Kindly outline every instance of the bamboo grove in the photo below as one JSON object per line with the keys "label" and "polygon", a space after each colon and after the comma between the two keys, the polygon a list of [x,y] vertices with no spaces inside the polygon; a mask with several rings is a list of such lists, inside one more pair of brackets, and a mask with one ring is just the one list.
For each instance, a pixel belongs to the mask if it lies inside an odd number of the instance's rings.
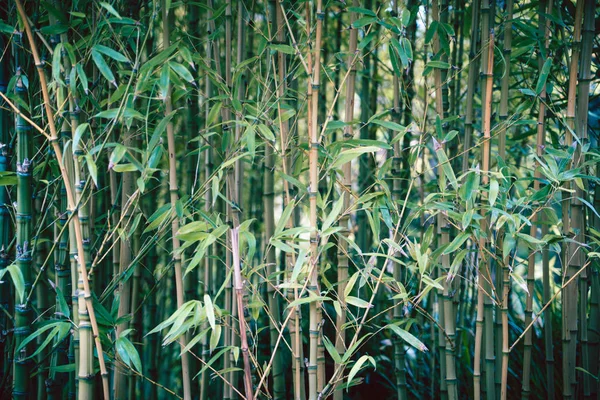
{"label": "bamboo grove", "polygon": [[0,6],[0,399],[261,399],[466,398],[600,399],[600,92],[599,11],[594,0],[472,0],[335,1],[241,0],[176,1],[171,0],[6,0]]}

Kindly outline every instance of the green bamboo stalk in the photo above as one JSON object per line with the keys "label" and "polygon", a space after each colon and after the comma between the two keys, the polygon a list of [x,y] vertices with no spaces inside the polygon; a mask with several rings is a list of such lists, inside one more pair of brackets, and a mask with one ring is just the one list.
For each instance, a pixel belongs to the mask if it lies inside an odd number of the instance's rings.
{"label": "green bamboo stalk", "polygon": [[472,4],[471,16],[472,14],[470,38],[469,61],[469,67],[467,85],[465,121],[465,127],[463,151],[463,160],[462,170],[467,171],[469,167],[469,156],[472,139],[474,116],[474,97],[477,85],[477,80],[478,76],[480,59],[478,51],[478,45],[480,18],[480,14],[481,0],[475,0]]}
{"label": "green bamboo stalk", "polygon": [[[486,274],[480,282],[486,295],[484,295],[484,324],[485,346],[485,365],[486,395],[489,399],[496,397],[496,373],[494,318],[494,304],[495,300],[494,291],[494,283],[492,280],[492,262],[489,258],[485,258],[484,268],[480,268],[480,278],[482,277],[481,273]],[[493,81],[491,74],[493,70],[493,66],[487,66],[490,59],[489,52],[493,53],[494,49],[493,45],[490,45],[490,38],[493,28],[493,19],[494,15],[491,10],[491,2],[488,0],[483,0],[481,8],[481,35],[482,57],[482,73],[491,75],[486,76],[487,80]],[[491,126],[491,107],[488,115],[485,106],[488,100],[487,97],[492,95],[492,86],[490,86],[490,91],[482,90],[482,116],[485,123],[489,122]],[[489,149],[491,145],[488,139],[484,138]],[[489,164],[486,171],[490,171]],[[490,117],[490,121],[486,120]]]}
{"label": "green bamboo stalk", "polygon": [[[286,79],[287,73],[286,56],[283,52],[279,52],[278,59],[277,74],[278,80],[277,84],[279,101],[278,105],[279,125],[281,149],[281,162],[283,173],[287,175],[292,173],[292,167],[298,155],[293,144],[298,140],[296,124],[289,126],[288,121],[284,121],[282,117],[282,100],[288,96]],[[286,315],[291,342],[293,387],[293,395],[295,400],[302,400],[306,399],[305,386],[304,354],[302,340],[301,307],[295,307],[288,310],[293,316]],[[283,4],[280,0],[276,15],[277,23],[278,41],[287,42],[286,33],[288,29],[294,49],[298,45],[292,30],[286,27],[288,21],[283,8]],[[283,203],[284,208],[291,204],[293,194],[297,189],[290,185],[287,179],[282,180],[284,190]],[[285,256],[285,263],[284,267],[288,280],[291,276],[295,263],[295,255],[288,251]],[[286,228],[291,229],[299,223],[299,210],[296,206],[293,212],[294,216],[287,221]],[[296,301],[299,297],[298,288],[287,290],[286,295],[288,302]],[[310,95],[307,95],[308,104],[310,104]],[[309,94],[313,90],[309,87]],[[290,91],[295,91],[293,86]],[[296,85],[294,80],[292,85]],[[288,148],[288,144],[293,145]]]}
{"label": "green bamboo stalk", "polygon": [[[370,44],[363,50],[364,54],[362,61],[360,102],[361,106],[360,120],[364,122],[368,120],[372,111],[368,108],[369,98],[369,88],[370,84],[374,84],[371,73],[371,64],[374,63],[372,52],[372,44]],[[360,210],[357,214],[357,222],[358,228],[356,242],[359,248],[364,251],[369,251],[371,247],[371,236],[366,213]],[[372,181],[369,177],[370,172],[369,167],[368,156],[365,155],[360,157],[359,172],[359,193],[363,193],[368,188]],[[360,139],[369,139],[369,126],[365,125],[360,127]],[[363,6],[365,9],[372,10],[373,4],[373,0],[365,0]]]}
{"label": "green bamboo stalk", "polygon": [[243,308],[244,310],[243,299],[243,284],[242,280],[239,250],[239,227],[235,227],[231,232],[232,253],[236,298],[237,302],[238,318],[239,325],[241,350],[243,359],[244,371],[244,384],[246,399],[253,399],[253,391],[251,369],[249,357],[248,343],[245,322]]}
{"label": "green bamboo stalk", "polygon": [[[19,106],[19,112],[16,117],[17,149],[17,198],[16,231],[16,265],[21,272],[26,293],[31,289],[32,281],[32,241],[33,231],[32,216],[33,206],[32,201],[33,141],[31,137],[33,130],[23,117],[26,111],[24,107]],[[14,355],[13,374],[13,390],[12,394],[14,399],[27,399],[33,395],[30,383],[30,376],[33,366],[33,361],[29,358],[33,346],[27,345],[21,349]],[[31,305],[15,291],[15,323],[14,327],[15,349],[19,349],[24,339],[32,332],[31,327],[33,320]],[[22,66],[19,62],[17,66],[15,91],[22,104],[28,104],[27,90],[23,82]],[[20,47],[20,37],[15,35],[16,44],[15,48],[16,60],[22,59],[17,55],[17,47]]]}
{"label": "green bamboo stalk", "polygon": [[[508,106],[509,84],[511,62],[512,38],[513,0],[508,0],[506,6],[506,15],[504,25],[503,55],[505,62],[505,71],[502,80],[500,105],[499,114],[501,126],[499,134],[498,147],[498,155],[503,161],[506,160],[506,137],[507,127],[506,122],[508,118]],[[501,339],[501,349],[497,352],[502,354],[501,377],[501,382],[500,395],[502,399],[506,399],[507,393],[507,385],[509,354],[508,313],[508,309],[510,286],[509,276],[510,272],[509,267],[510,259],[508,254],[504,254],[500,266],[502,273],[502,280],[497,277],[497,282],[502,281],[502,290],[497,293],[502,293],[501,300],[501,319],[502,329],[500,337]],[[504,238],[504,231],[498,233],[499,241],[496,248],[503,249],[502,245]],[[524,360],[524,370],[526,364]]]}
{"label": "green bamboo stalk", "polygon": [[[481,237],[479,241],[479,253],[477,303],[477,313],[474,360],[474,398],[479,400],[481,393],[481,358],[482,340],[485,324],[486,340],[486,395],[495,397],[493,346],[494,346],[491,313],[491,304],[486,304],[484,297],[489,296],[491,287],[488,258],[485,254],[485,248],[489,239],[489,222],[484,210],[482,209],[483,218],[481,223],[483,232],[488,232],[488,239]],[[484,68],[486,80],[485,97],[483,104],[483,134],[481,158],[482,183],[485,187],[489,183],[491,132],[491,111],[493,74],[493,34],[483,36],[482,43],[485,49],[484,53]],[[490,10],[486,0],[485,0],[482,9],[483,21],[487,20],[486,14],[483,10]],[[488,24],[482,24],[482,33]],[[483,275],[487,272],[487,276]]]}
{"label": "green bamboo stalk", "polygon": [[[450,286],[450,281],[445,279],[442,290],[438,290],[438,297],[443,298],[443,304],[439,314],[439,323],[445,330],[439,329],[438,334],[438,344],[440,351],[440,370],[441,376],[440,383],[442,399],[447,398],[451,400],[457,399],[457,387],[455,353],[454,347],[456,314],[454,310]],[[440,68],[434,68],[435,101],[436,117],[443,121],[445,112],[448,108],[448,88],[445,75]],[[445,215],[438,213],[437,224],[437,230],[440,246],[446,246],[450,241],[449,223]],[[447,2],[443,1],[441,13],[437,0],[433,0],[432,5],[432,19],[438,23],[447,21]],[[446,61],[448,56],[440,45],[439,32],[433,37],[433,47],[434,57],[439,57],[441,61]],[[450,270],[450,262],[449,255],[441,255],[441,264],[440,275]],[[444,169],[438,168],[438,178],[441,189],[446,181]],[[436,152],[446,146],[434,140],[434,147]]]}
{"label": "green bamboo stalk", "polygon": [[[280,330],[282,329],[280,300],[276,292],[274,284],[268,282],[267,287],[268,304],[270,313],[269,321],[270,327],[270,345],[271,353],[275,354],[273,362],[273,398],[277,400],[285,398],[286,392],[285,375],[282,356],[276,345]],[[263,199],[265,240],[268,241],[274,234],[275,229],[274,214],[274,165],[274,151],[271,143],[265,143]],[[265,242],[265,258],[267,266],[267,273],[270,279],[276,279],[277,266],[275,248]],[[271,26],[278,27],[281,10],[276,0],[270,1]],[[279,104],[283,101],[282,97],[285,93],[283,80],[274,79]],[[279,70],[285,68],[285,58],[279,56],[284,53],[279,53],[277,57],[278,61],[277,73],[280,78],[284,72]],[[285,39],[285,31],[279,30],[275,36],[277,41],[283,43]],[[275,60],[271,60],[274,67]],[[278,63],[280,58],[282,62]]]}
{"label": "green bamboo stalk", "polygon": [[[181,255],[179,251],[180,245],[180,241],[176,234],[179,229],[179,218],[176,214],[171,222],[172,244],[172,250],[174,263],[175,279],[177,303],[177,307],[181,307],[184,302],[184,290],[181,260]],[[173,123],[169,122],[166,129],[167,133],[167,139],[169,166],[169,183],[170,201],[173,208],[179,199],[178,193],[176,149],[175,136]],[[181,353],[182,376],[183,394],[184,400],[191,400],[191,380],[188,357],[188,352]],[[163,49],[169,48],[170,42],[170,24],[169,17],[170,11],[166,6],[171,3],[164,0],[162,2],[162,29]],[[172,86],[170,82],[165,99],[165,115],[169,115],[173,110],[171,99]],[[179,340],[180,348],[185,348],[187,344],[186,335],[182,335]]]}
{"label": "green bamboo stalk", "polygon": [[[584,5],[584,16],[582,34],[581,61],[579,67],[579,81],[577,87],[577,120],[576,129],[577,135],[584,144],[589,139],[588,130],[588,121],[590,82],[592,78],[591,71],[593,45],[595,26],[595,7],[593,1],[587,0]],[[575,329],[578,329],[579,336],[581,343],[581,368],[586,371],[590,371],[590,359],[589,355],[587,307],[588,301],[588,270],[582,246],[571,243],[572,248],[570,252],[574,272],[584,269],[579,276],[579,319],[574,315],[570,317],[580,326],[575,325]],[[573,202],[573,229],[576,233],[574,238],[576,242],[585,243],[586,210],[581,201],[585,196],[585,191],[577,185]],[[576,375],[575,366],[576,343],[574,343],[572,353],[574,353],[571,375],[574,388],[578,394],[582,391],[585,398],[589,398],[591,393],[591,382],[589,374],[580,372]],[[577,146],[574,156],[574,167],[579,168],[583,162],[582,148]],[[578,304],[575,298],[572,303]],[[578,333],[572,332],[572,336]],[[579,384],[583,380],[583,385]]]}
{"label": "green bamboo stalk", "polygon": [[[394,338],[394,360],[397,396],[399,400],[403,400],[407,399],[407,389],[406,364],[404,342],[397,334]],[[393,186],[393,198],[397,205],[400,200],[403,193],[402,168],[403,156],[399,140],[394,143],[392,164]],[[393,79],[393,117],[396,123],[400,123],[401,116],[400,103],[400,83],[398,75],[394,74]],[[402,282],[402,267],[399,262],[394,262],[393,271],[394,279],[398,282]],[[393,310],[393,316],[395,320],[399,320],[403,317],[401,304],[396,304]],[[398,0],[393,2],[393,13],[398,16]],[[351,190],[351,168],[348,164],[348,186]],[[350,92],[350,80],[347,89],[347,98],[350,96],[354,97],[354,91]],[[395,237],[394,232],[390,229],[390,237],[393,241]],[[338,271],[338,281],[340,285],[343,280],[340,277]],[[347,243],[341,242],[345,244],[345,251],[347,254]],[[346,122],[352,121],[352,118],[348,119]],[[339,400],[342,400],[343,396],[339,396]],[[354,108],[354,102],[352,102],[352,109]],[[346,170],[344,170],[344,178],[346,174]],[[347,220],[344,226],[347,227]],[[350,55],[354,52],[350,50]],[[337,256],[340,260],[342,256]],[[349,79],[354,78],[351,75]]]}
{"label": "green bamboo stalk", "polygon": [[[205,257],[203,282],[204,292],[210,296],[213,295],[211,283],[211,271],[213,264],[210,256],[213,255],[214,245],[207,252],[207,256]],[[212,148],[213,140],[211,136],[207,138],[208,144],[204,158],[204,179],[208,180],[213,172],[213,159]],[[205,79],[205,92],[206,96],[205,103],[205,127],[208,131],[209,118],[211,107],[210,99],[212,95],[212,83],[209,75],[207,73]],[[205,400],[208,398],[209,384],[207,371],[205,369],[200,378],[200,400]],[[201,344],[202,348],[201,358],[203,362],[207,361],[210,355],[210,349],[206,335],[202,340]],[[211,211],[212,197],[212,189],[210,186],[206,191],[204,201],[204,209],[207,213]],[[206,44],[206,56],[207,60],[211,60],[212,50],[212,43],[209,39]],[[206,22],[207,32],[207,36],[210,36],[211,30],[211,24]],[[209,10],[205,16],[210,23],[211,14]],[[205,329],[209,326],[205,323]]]}
{"label": "green bamboo stalk", "polygon": [[[338,286],[337,295],[340,306],[341,312],[337,314],[336,323],[336,337],[335,346],[338,353],[343,354],[346,350],[345,342],[346,340],[345,327],[347,316],[346,290],[348,278],[349,257],[348,252],[348,237],[351,230],[349,226],[350,220],[350,214],[345,211],[349,209],[352,191],[352,177],[351,162],[347,162],[342,167],[342,189],[340,195],[344,198],[342,207],[344,211],[339,221],[339,225],[345,238],[338,242],[338,254],[337,277]],[[357,47],[358,29],[352,26],[357,19],[357,12],[350,12],[350,29],[348,53],[346,66],[349,70],[346,85],[344,119],[345,124],[343,140],[350,140],[354,138],[354,128],[352,124],[354,119],[356,68],[357,59],[356,55]],[[336,390],[334,394],[334,400],[343,400],[343,390]],[[360,2],[353,0],[353,6],[357,8]],[[395,88],[398,83],[397,77],[394,77]],[[342,367],[336,363],[335,369]]]}
{"label": "green bamboo stalk", "polygon": [[[314,56],[309,54],[309,84],[308,91],[309,95],[308,112],[309,138],[309,173],[310,191],[309,195],[310,207],[310,269],[309,278],[310,282],[308,289],[316,293],[319,291],[319,272],[317,207],[317,194],[319,185],[318,164],[319,133],[318,128],[319,90],[321,67],[321,47],[323,14],[322,7],[322,0],[317,0],[316,7],[316,35],[314,43]],[[312,301],[309,306],[309,357],[308,364],[309,392],[308,396],[309,400],[317,400],[319,388],[318,381],[318,340],[321,333],[320,328],[319,311],[320,303]],[[307,31],[310,32],[310,19],[307,18]],[[311,64],[314,57],[314,65]]]}
{"label": "green bamboo stalk", "polygon": [[[232,74],[232,54],[233,50],[232,39],[233,34],[232,19],[232,0],[226,0],[225,15],[225,68],[223,72],[228,98],[225,102],[223,109],[223,137],[228,139],[228,145],[224,155],[226,160],[231,154],[232,144],[236,139],[232,137],[231,120],[232,122],[231,103],[231,99],[233,95]],[[229,316],[226,316],[225,323],[226,328],[224,334],[226,338],[226,346],[235,346],[237,337],[233,328],[233,321],[237,316],[237,310],[234,306],[233,301],[233,279],[229,279],[226,284],[225,293],[225,310],[229,312]],[[233,394],[232,385],[238,387],[237,376],[233,369],[235,364],[233,352],[229,352],[225,360],[224,369],[230,371],[226,374],[229,385],[225,385],[225,389],[224,400],[233,399]],[[234,174],[235,167],[228,169],[226,177],[226,192],[229,199],[234,202],[237,197],[236,192],[236,186]],[[226,242],[225,264],[227,277],[231,276],[232,266],[232,246],[230,237],[228,234]],[[235,226],[239,225],[238,211],[233,208],[231,202],[227,202],[226,209],[226,221],[231,226]]]}

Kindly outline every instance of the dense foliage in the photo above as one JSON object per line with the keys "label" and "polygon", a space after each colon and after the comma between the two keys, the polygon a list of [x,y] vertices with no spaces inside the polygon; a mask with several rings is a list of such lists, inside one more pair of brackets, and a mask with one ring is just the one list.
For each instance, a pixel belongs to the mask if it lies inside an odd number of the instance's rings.
{"label": "dense foliage", "polygon": [[597,398],[600,394],[600,274],[599,12],[594,0],[493,0],[315,1],[9,0],[0,3],[0,398],[231,399],[491,398]]}

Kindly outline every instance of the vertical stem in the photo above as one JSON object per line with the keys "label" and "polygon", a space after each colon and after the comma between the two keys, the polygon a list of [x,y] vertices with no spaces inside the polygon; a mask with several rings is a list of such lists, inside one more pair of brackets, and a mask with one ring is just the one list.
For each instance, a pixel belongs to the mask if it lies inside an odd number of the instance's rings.
{"label": "vertical stem", "polygon": [[[407,400],[407,392],[406,366],[404,341],[397,335],[394,336],[394,361],[397,392],[397,396],[399,400]],[[397,204],[401,200],[403,180],[402,179],[402,154],[400,141],[395,141],[393,149],[392,169],[393,183],[393,199]],[[396,123],[399,123],[401,118],[400,101],[400,83],[398,75],[394,74],[392,83],[393,87],[393,117]],[[394,261],[393,268],[393,275],[396,282],[402,282],[402,267],[400,263]],[[402,305],[397,303],[393,309],[393,316],[396,321],[402,319]],[[393,12],[398,16],[398,0],[395,0],[393,4]],[[395,239],[393,229],[389,233],[391,240]],[[348,167],[348,173],[351,174],[350,165]],[[338,275],[338,282],[342,281]],[[348,186],[351,188],[351,179]],[[354,77],[350,75],[349,79]],[[347,88],[347,94],[350,89]],[[352,102],[352,108],[355,103]],[[347,252],[347,243],[345,245]],[[351,96],[354,97],[353,91]],[[347,122],[352,120],[351,117]]]}
{"label": "vertical stem", "polygon": [[[502,160],[506,160],[506,122],[508,118],[508,102],[510,70],[511,63],[512,35],[513,0],[508,0],[506,6],[506,19],[504,25],[503,55],[505,62],[505,69],[501,86],[501,94],[499,114],[501,127],[500,128],[498,144],[498,155]],[[501,383],[500,394],[502,399],[506,399],[507,391],[507,384],[509,353],[508,318],[508,309],[510,285],[509,276],[510,272],[508,264],[510,259],[508,254],[504,254],[499,267],[503,270],[501,307],[502,322],[502,349]],[[500,241],[504,239],[504,231],[499,233]],[[497,246],[502,248],[499,241]],[[523,369],[525,369],[525,360]]]}
{"label": "vertical stem", "polygon": [[232,255],[233,261],[233,271],[237,304],[238,318],[241,343],[241,349],[243,357],[244,371],[244,383],[246,399],[253,399],[253,392],[251,370],[250,362],[249,358],[248,345],[244,315],[243,294],[243,287],[240,262],[239,247],[239,227],[235,227],[231,232]]}
{"label": "vertical stem", "polygon": [[[17,137],[17,163],[16,167],[17,177],[16,237],[16,264],[23,277],[23,283],[26,294],[31,289],[32,281],[32,205],[32,193],[33,149],[31,136],[32,130],[31,126],[23,119],[22,114],[17,114],[15,122]],[[13,375],[13,399],[27,399],[32,396],[30,375],[33,367],[33,360],[28,358],[33,349],[32,345],[27,345],[14,354]],[[14,329],[15,349],[19,348],[24,339],[32,332],[33,311],[24,294],[22,299],[15,289],[15,322]],[[21,58],[17,54],[16,83],[16,94],[20,99],[22,104],[28,104],[27,90],[23,81]],[[26,113],[25,107],[19,106],[20,113]],[[20,39],[19,34],[14,37]]]}
{"label": "vertical stem", "polygon": [[[322,7],[322,0],[317,0],[316,7],[316,35],[314,47],[314,64],[310,71],[309,94],[311,95],[309,105],[309,179],[310,187],[309,191],[310,211],[310,257],[309,290],[318,293],[319,289],[318,247],[319,241],[317,218],[317,199],[319,178],[318,173],[318,150],[320,145],[319,141],[318,122],[319,90],[321,62],[321,42],[323,14]],[[318,393],[317,377],[319,373],[317,364],[318,352],[318,342],[321,323],[318,319],[320,303],[311,301],[309,308],[309,350],[308,370],[309,384],[309,400],[316,400]]]}
{"label": "vertical stem", "polygon": [[[346,212],[349,209],[352,190],[352,178],[351,161],[342,165],[342,189],[339,195],[344,197],[342,209],[344,212],[339,221],[339,225],[342,230],[341,233],[345,238],[338,241],[338,254],[337,277],[338,286],[337,295],[341,311],[337,316],[336,321],[336,335],[335,346],[338,353],[343,354],[346,350],[345,342],[346,338],[344,325],[346,322],[347,307],[345,290],[347,285],[349,261],[348,248],[348,239],[351,229],[349,228],[350,218],[350,214]],[[349,29],[350,29],[348,54],[346,65],[349,70],[348,77],[346,83],[346,94],[344,121],[345,123],[343,140],[351,140],[354,136],[354,130],[352,123],[354,118],[356,67],[356,60],[358,29],[352,26],[357,17],[357,13],[351,11]],[[334,400],[343,400],[343,390],[338,390],[334,392]],[[357,7],[360,3],[356,0],[353,0],[353,6]],[[336,364],[335,369],[340,368],[341,364]],[[395,82],[397,85],[397,76]]]}
{"label": "vertical stem", "polygon": [[[169,166],[169,189],[171,206],[174,208],[179,199],[178,194],[176,148],[175,137],[173,123],[169,122],[166,129],[167,133],[167,139]],[[180,241],[176,234],[179,229],[179,217],[175,214],[172,221],[172,253],[174,261],[175,279],[177,303],[177,307],[181,307],[184,302],[184,292],[180,249]],[[184,400],[191,400],[191,378],[189,368],[188,353],[184,352],[181,356],[183,391]],[[163,0],[162,4],[163,40],[163,49],[169,48],[170,43],[170,35],[169,12],[167,8],[167,1]],[[173,110],[171,100],[172,87],[170,82],[165,100],[165,115],[169,115]],[[187,342],[185,335],[182,335],[179,340],[180,347],[185,349]]]}
{"label": "vertical stem", "polygon": [[[286,394],[285,389],[285,372],[283,368],[282,355],[278,351],[276,344],[281,327],[281,317],[280,300],[275,290],[274,283],[267,283],[267,289],[268,303],[270,314],[269,322],[270,326],[270,342],[271,354],[276,354],[273,363],[273,398],[277,400],[284,399]],[[274,157],[273,144],[265,142],[264,176],[263,195],[265,240],[268,241],[274,234],[275,229],[274,216]],[[278,5],[276,0],[272,0],[270,9],[271,15],[271,26],[278,29],[276,34],[277,42],[283,44],[285,39],[283,27],[280,22],[281,16],[281,9]],[[285,61],[284,54],[279,52],[278,56],[279,64],[277,70],[279,79],[275,79],[276,90],[279,104],[285,95],[284,76]],[[267,243],[265,245],[267,269],[269,279],[275,279],[277,267],[275,248]],[[274,67],[276,63],[271,59]]]}

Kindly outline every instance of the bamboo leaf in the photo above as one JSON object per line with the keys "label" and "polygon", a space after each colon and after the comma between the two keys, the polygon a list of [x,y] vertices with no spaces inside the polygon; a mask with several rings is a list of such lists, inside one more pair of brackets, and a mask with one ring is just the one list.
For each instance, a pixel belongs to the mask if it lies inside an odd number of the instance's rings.
{"label": "bamboo leaf", "polygon": [[173,71],[183,79],[186,81],[190,83],[194,83],[194,80],[195,81],[193,76],[186,67],[179,63],[173,61],[169,61],[169,65]]}
{"label": "bamboo leaf", "polygon": [[446,249],[443,253],[444,255],[449,254],[457,250],[468,240],[470,236],[470,232],[463,232],[455,237],[455,238]]}
{"label": "bamboo leaf", "polygon": [[100,2],[99,4],[106,10],[111,14],[118,18],[118,19],[122,19],[122,18],[118,12],[109,4],[105,2]]}
{"label": "bamboo leaf", "polygon": [[397,123],[391,121],[387,121],[376,119],[370,122],[381,126],[387,129],[389,129],[395,131],[401,132],[405,131],[405,127]]}
{"label": "bamboo leaf", "polygon": [[287,307],[285,308],[293,308],[299,306],[317,301],[319,302],[332,300],[330,298],[323,296],[318,296],[311,294],[309,296],[302,298],[297,299],[289,303]]}
{"label": "bamboo leaf", "polygon": [[422,352],[427,352],[428,348],[419,340],[413,335],[407,331],[394,324],[390,324],[386,326],[386,327],[402,338],[405,342]]}
{"label": "bamboo leaf", "polygon": [[341,357],[335,347],[328,338],[324,335],[323,334],[322,339],[324,346],[334,361],[335,362],[339,364],[341,363]]}
{"label": "bamboo leaf", "polygon": [[440,61],[435,61],[435,60],[427,63],[427,67],[431,68],[448,69],[450,68],[450,64],[446,62]]}
{"label": "bamboo leaf", "polygon": [[16,173],[8,171],[1,171],[0,174],[0,186],[5,186],[16,185],[18,180],[17,177]]}
{"label": "bamboo leaf", "polygon": [[17,294],[21,303],[24,299],[25,291],[25,284],[24,277],[22,272],[16,264],[12,264],[5,268],[0,270],[0,282],[7,271],[10,275]]}
{"label": "bamboo leaf", "polygon": [[214,330],[216,325],[215,320],[215,316],[213,304],[211,299],[209,295],[205,293],[204,297],[205,305],[205,309],[207,317],[207,318],[212,329]]}
{"label": "bamboo leaf", "polygon": [[344,202],[344,192],[342,192],[338,199],[332,207],[331,211],[326,218],[323,223],[321,229],[322,231],[326,231],[337,219],[342,209]]}
{"label": "bamboo leaf", "polygon": [[488,200],[489,200],[490,207],[493,207],[495,203],[499,193],[499,184],[497,180],[492,178],[490,181],[489,196]]}
{"label": "bamboo leaf", "polygon": [[106,46],[100,45],[101,44],[97,44],[93,46],[93,50],[94,50],[107,56],[119,62],[129,62],[129,60],[124,55],[117,51]]}
{"label": "bamboo leaf", "polygon": [[131,367],[132,363],[136,371],[142,373],[142,367],[140,357],[138,352],[134,345],[130,341],[127,337],[122,336],[117,339],[115,343],[115,346],[119,355],[127,365]]}
{"label": "bamboo leaf", "polygon": [[286,54],[293,55],[295,54],[295,51],[293,47],[289,45],[281,44],[270,44],[271,49],[275,51],[281,52]]}
{"label": "bamboo leaf", "polygon": [[85,132],[89,127],[89,123],[83,123],[79,125],[78,125],[75,131],[75,133],[73,137],[73,144],[72,146],[74,155],[76,152],[79,148],[79,141],[80,143],[82,137]]}
{"label": "bamboo leaf", "polygon": [[102,54],[97,51],[92,49],[92,58],[98,69],[103,76],[113,85],[117,87],[116,81],[114,76],[110,68],[106,62]]}
{"label": "bamboo leaf", "polygon": [[365,362],[369,361],[373,366],[375,369],[376,367],[376,363],[373,357],[366,355],[362,355],[359,359],[354,365],[350,371],[349,376],[348,374],[346,389],[350,386],[350,382],[353,380],[356,375],[360,370]]}
{"label": "bamboo leaf", "polygon": [[362,147],[345,150],[341,151],[340,153],[332,164],[330,168],[337,168],[341,167],[344,163],[350,162],[363,154],[376,152],[380,149],[377,147],[369,146],[367,147]]}
{"label": "bamboo leaf", "polygon": [[538,95],[542,92],[546,84],[547,79],[549,75],[552,64],[552,58],[548,57],[545,61],[543,65],[536,85],[536,89],[535,93]]}
{"label": "bamboo leaf", "polygon": [[349,304],[355,306],[359,308],[371,308],[372,306],[370,303],[362,299],[352,296],[346,296],[345,301]]}
{"label": "bamboo leaf", "polygon": [[351,24],[355,28],[360,28],[375,22],[377,22],[377,17],[370,16],[366,16],[358,19]]}

